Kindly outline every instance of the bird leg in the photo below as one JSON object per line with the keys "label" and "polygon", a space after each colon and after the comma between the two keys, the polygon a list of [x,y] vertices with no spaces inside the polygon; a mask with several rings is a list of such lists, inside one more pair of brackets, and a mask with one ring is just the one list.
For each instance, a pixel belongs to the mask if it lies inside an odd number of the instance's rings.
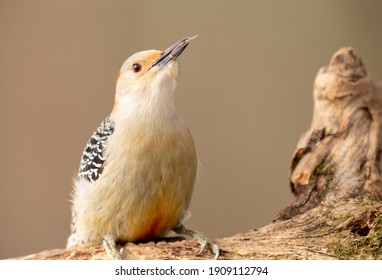
{"label": "bird leg", "polygon": [[102,241],[103,246],[110,260],[122,260],[123,258],[123,252],[119,252],[115,243],[115,240],[111,237],[105,237]]}
{"label": "bird leg", "polygon": [[201,255],[207,246],[211,249],[214,254],[214,258],[216,261],[219,257],[219,249],[218,245],[208,240],[208,238],[202,233],[194,230],[188,229],[182,224],[181,223],[176,226],[172,229],[177,233],[183,235],[188,236],[195,240],[201,245],[201,249],[197,255]]}

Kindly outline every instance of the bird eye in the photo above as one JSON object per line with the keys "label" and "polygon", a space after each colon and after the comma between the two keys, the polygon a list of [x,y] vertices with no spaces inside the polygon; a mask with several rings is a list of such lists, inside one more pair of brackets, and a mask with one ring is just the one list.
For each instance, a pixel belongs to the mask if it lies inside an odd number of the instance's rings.
{"label": "bird eye", "polygon": [[132,65],[132,69],[134,73],[135,72],[136,73],[141,71],[142,67],[140,64],[136,63]]}

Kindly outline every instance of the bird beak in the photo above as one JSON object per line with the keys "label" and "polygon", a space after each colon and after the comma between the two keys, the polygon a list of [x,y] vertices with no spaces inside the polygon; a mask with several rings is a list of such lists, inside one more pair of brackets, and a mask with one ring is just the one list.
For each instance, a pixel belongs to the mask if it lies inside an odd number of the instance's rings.
{"label": "bird beak", "polygon": [[156,60],[155,60],[151,66],[151,68],[157,65],[159,65],[162,69],[169,61],[174,60],[181,54],[188,45],[190,40],[191,40],[197,37],[199,35],[195,35],[197,36],[183,38],[172,45],[164,51],[160,57]]}

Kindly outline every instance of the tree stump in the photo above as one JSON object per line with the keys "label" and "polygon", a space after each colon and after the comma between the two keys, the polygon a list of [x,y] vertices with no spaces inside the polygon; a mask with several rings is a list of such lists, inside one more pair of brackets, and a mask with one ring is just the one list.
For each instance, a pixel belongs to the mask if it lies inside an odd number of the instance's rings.
{"label": "tree stump", "polygon": [[[329,65],[321,68],[316,77],[314,87],[314,111],[311,127],[300,139],[290,165],[290,184],[295,200],[290,206],[281,211],[273,223],[256,230],[217,240],[221,250],[221,259],[382,259],[382,189],[380,168],[382,132],[382,83],[376,83],[371,80],[361,60],[351,48],[342,48],[333,55]],[[212,259],[212,254],[207,252],[200,256],[195,256],[200,247],[195,241],[178,241],[137,244],[126,244],[125,249],[129,257],[135,259]],[[19,258],[20,259],[106,259],[102,246],[96,246],[47,251]],[[251,218],[256,217],[256,212]]]}

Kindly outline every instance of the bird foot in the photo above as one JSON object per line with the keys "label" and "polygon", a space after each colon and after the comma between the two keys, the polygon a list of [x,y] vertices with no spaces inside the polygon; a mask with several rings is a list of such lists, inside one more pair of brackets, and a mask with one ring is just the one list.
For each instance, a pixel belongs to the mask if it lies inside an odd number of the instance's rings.
{"label": "bird foot", "polygon": [[109,237],[102,239],[102,243],[105,250],[109,259],[112,260],[122,260],[124,255],[123,248],[119,251],[118,252],[117,247],[113,238]]}
{"label": "bird foot", "polygon": [[201,246],[201,248],[198,254],[197,253],[198,256],[202,254],[206,248],[207,247],[211,249],[214,254],[214,259],[216,260],[219,258],[220,250],[217,244],[212,242],[202,233],[194,230],[188,229],[182,224],[180,224],[173,228],[173,229],[176,233],[188,236],[197,241]]}

